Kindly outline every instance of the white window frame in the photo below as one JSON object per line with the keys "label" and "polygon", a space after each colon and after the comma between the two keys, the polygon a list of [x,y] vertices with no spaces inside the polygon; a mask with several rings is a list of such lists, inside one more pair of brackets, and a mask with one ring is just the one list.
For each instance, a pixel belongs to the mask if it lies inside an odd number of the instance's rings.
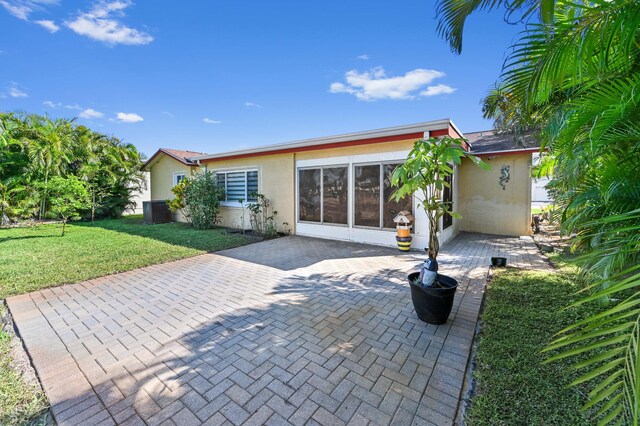
{"label": "white window frame", "polygon": [[[353,203],[351,223],[354,228],[358,228],[372,230],[391,231],[395,232],[395,228],[390,228],[384,227],[384,165],[398,165],[403,163],[403,160],[388,160],[386,161],[375,161],[359,163],[352,163],[353,184],[352,189],[354,192],[352,203]],[[356,212],[355,209],[355,168],[365,166],[378,166],[379,170],[379,188],[380,192],[379,209],[379,226],[373,226],[357,225],[355,219]],[[412,197],[412,209],[411,214],[413,215],[415,211],[415,201]]]}
{"label": "white window frame", "polygon": [[[346,168],[347,172],[347,186],[348,202],[349,204],[351,199],[349,191],[351,179],[350,175],[351,173],[351,168],[348,162],[343,163],[326,165],[299,167],[296,170],[296,193],[295,197],[296,203],[296,217],[297,223],[303,223],[327,226],[350,227],[351,223],[351,219],[350,214],[351,206],[347,204],[347,223],[345,224],[330,223],[324,221],[324,169],[333,168]],[[300,215],[299,208],[299,171],[304,170],[320,170],[320,216],[321,220],[317,222],[301,220],[299,216]]]}
{"label": "white window frame", "polygon": [[175,186],[179,184],[178,177],[181,176],[184,180],[187,176],[187,173],[183,171],[179,171],[181,172],[174,172],[173,175],[173,186]]}
{"label": "white window frame", "polygon": [[[228,180],[226,175],[230,173],[245,173],[245,193],[244,202],[242,207],[245,207],[249,204],[253,202],[248,200],[249,193],[248,189],[248,185],[247,172],[256,172],[258,179],[258,187],[257,192],[260,192],[260,185],[261,179],[260,172],[258,168],[246,168],[242,169],[221,169],[213,171],[217,181],[218,177],[218,174],[225,174],[225,186],[224,190],[226,199],[227,193],[227,186]],[[221,206],[232,207],[240,207],[240,203],[236,200],[237,201],[229,201],[225,200],[221,202]]]}

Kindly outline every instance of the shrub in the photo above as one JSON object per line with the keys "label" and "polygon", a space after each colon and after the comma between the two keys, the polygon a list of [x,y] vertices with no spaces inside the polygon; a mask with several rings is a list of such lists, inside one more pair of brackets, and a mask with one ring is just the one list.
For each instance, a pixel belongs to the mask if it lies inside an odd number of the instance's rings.
{"label": "shrub", "polygon": [[175,197],[169,200],[166,200],[169,210],[174,213],[181,213],[190,224],[191,222],[190,217],[186,209],[185,198],[187,189],[192,181],[186,177],[171,189]]}
{"label": "shrub", "polygon": [[224,191],[218,184],[215,174],[207,171],[196,175],[192,177],[184,192],[184,209],[194,227],[200,229],[212,229],[220,219],[219,213],[221,201],[224,195]]}
{"label": "shrub", "polygon": [[248,204],[247,207],[250,212],[250,221],[252,230],[266,239],[270,239],[278,237],[278,232],[275,222],[275,218],[278,212],[272,210],[271,214],[269,213],[270,207],[270,200],[265,195],[257,193],[253,193],[252,196],[256,198],[256,201]]}
{"label": "shrub", "polygon": [[62,236],[64,236],[66,225],[69,220],[80,219],[80,211],[91,208],[91,204],[89,194],[86,183],[73,176],[67,178],[57,177],[52,178],[46,186],[49,198],[51,212],[63,220]]}

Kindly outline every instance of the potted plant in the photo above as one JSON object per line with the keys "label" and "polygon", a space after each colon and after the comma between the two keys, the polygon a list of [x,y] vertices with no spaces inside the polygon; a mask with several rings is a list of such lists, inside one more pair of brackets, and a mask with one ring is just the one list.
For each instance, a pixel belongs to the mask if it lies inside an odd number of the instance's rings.
{"label": "potted plant", "polygon": [[458,283],[455,279],[438,273],[437,257],[439,252],[438,225],[441,218],[447,214],[460,219],[460,214],[453,212],[451,202],[445,202],[442,197],[444,188],[450,188],[451,176],[454,172],[454,165],[460,165],[463,158],[467,158],[474,163],[485,169],[490,167],[477,157],[470,154],[463,148],[464,139],[452,138],[448,137],[423,139],[416,141],[405,162],[396,169],[392,177],[392,184],[398,187],[392,196],[396,201],[415,194],[427,216],[429,225],[429,246],[425,249],[429,256],[421,272],[412,273],[408,275],[414,307],[419,318],[427,323],[438,324],[445,323],[450,313]]}

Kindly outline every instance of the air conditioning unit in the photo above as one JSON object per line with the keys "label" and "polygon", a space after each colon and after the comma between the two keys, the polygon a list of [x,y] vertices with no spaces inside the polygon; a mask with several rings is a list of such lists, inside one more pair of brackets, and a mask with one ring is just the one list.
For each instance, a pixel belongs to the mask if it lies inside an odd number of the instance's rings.
{"label": "air conditioning unit", "polygon": [[145,224],[155,224],[168,223],[172,221],[172,216],[170,211],[165,200],[154,200],[150,201],[143,201],[143,215]]}

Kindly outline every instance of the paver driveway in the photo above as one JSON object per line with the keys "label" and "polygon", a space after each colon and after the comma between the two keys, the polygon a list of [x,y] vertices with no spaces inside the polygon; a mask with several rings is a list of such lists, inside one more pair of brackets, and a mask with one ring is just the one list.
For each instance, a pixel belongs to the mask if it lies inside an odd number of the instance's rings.
{"label": "paver driveway", "polygon": [[299,237],[289,237],[173,262],[11,298],[8,305],[60,424],[296,424],[453,424],[483,290],[489,255],[506,254],[512,264],[538,262],[529,243],[518,239],[463,234],[442,250],[440,268],[461,280],[450,322],[441,326],[427,325],[415,318],[405,277],[425,257],[418,253],[402,254],[392,249]]}

